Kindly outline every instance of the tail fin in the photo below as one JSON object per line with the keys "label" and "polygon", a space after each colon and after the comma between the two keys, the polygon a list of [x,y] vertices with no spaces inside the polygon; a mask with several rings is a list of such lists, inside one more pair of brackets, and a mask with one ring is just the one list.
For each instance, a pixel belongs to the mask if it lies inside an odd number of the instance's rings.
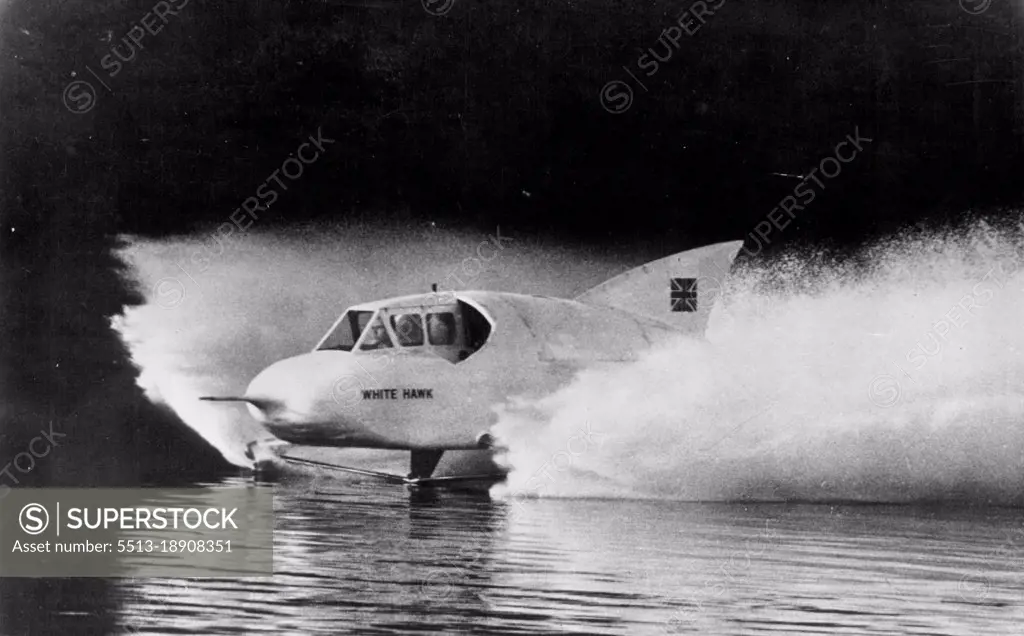
{"label": "tail fin", "polygon": [[744,241],[730,241],[694,249],[651,262],[621,274],[581,294],[575,300],[580,302],[617,308],[666,323],[688,333],[703,334],[710,315],[737,253]]}

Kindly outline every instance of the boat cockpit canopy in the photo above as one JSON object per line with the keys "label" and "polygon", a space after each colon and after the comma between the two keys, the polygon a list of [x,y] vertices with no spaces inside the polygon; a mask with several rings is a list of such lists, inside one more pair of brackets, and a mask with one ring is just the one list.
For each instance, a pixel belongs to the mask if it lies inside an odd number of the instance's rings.
{"label": "boat cockpit canopy", "polygon": [[383,349],[396,349],[409,352],[423,351],[435,354],[453,363],[461,362],[481,348],[486,342],[491,330],[490,320],[471,304],[461,301],[439,304],[416,304],[398,301],[393,306],[383,306],[375,309],[354,307],[345,312],[316,346],[315,350],[367,351]]}

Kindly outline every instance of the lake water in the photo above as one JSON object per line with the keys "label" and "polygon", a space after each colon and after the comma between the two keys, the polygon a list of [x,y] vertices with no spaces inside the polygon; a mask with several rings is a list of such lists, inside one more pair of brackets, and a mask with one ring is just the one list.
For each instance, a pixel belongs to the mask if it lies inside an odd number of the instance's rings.
{"label": "lake water", "polygon": [[148,634],[396,634],[401,633],[588,634],[1021,634],[1024,629],[1024,516],[1020,510],[877,505],[703,504],[652,501],[547,499],[508,502],[480,494],[407,489],[351,479],[295,479],[269,486],[276,489],[275,575],[271,578],[243,580],[127,579],[117,583],[121,632]]}

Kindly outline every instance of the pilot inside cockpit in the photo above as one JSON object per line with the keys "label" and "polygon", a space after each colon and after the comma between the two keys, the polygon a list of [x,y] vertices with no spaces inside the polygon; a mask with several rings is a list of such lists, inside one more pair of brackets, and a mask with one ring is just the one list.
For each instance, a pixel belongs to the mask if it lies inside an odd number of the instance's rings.
{"label": "pilot inside cockpit", "polygon": [[411,313],[397,316],[392,316],[392,326],[398,337],[399,344],[404,347],[413,347],[423,345],[424,341],[423,329],[420,315]]}
{"label": "pilot inside cockpit", "polygon": [[372,350],[386,348],[390,348],[393,346],[384,324],[378,318],[371,324],[363,342],[359,348],[363,350]]}
{"label": "pilot inside cockpit", "polygon": [[427,315],[427,324],[430,343],[434,345],[450,345],[455,343],[455,330],[454,317],[448,313],[436,313]]}

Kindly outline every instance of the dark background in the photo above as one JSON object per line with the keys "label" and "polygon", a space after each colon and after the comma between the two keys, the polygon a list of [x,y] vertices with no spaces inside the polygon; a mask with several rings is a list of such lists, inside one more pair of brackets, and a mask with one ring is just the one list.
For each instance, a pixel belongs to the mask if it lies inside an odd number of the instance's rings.
{"label": "dark background", "polygon": [[[0,248],[2,359],[0,363],[0,463],[7,463],[50,424],[68,437],[28,474],[14,473],[25,485],[121,485],[209,476],[231,468],[172,415],[144,400],[123,346],[109,328],[109,317],[141,299],[110,252],[120,232],[159,237],[210,229],[222,223],[312,133],[336,140],[279,204],[260,216],[260,230],[307,221],[387,217],[491,231],[497,225],[519,234],[601,246],[653,242],[665,255],[714,240],[745,236],[799,181],[774,173],[805,174],[855,129],[873,141],[784,232],[773,235],[769,251],[810,244],[842,251],[914,227],[957,224],[969,215],[1016,221],[1024,187],[1024,6],[1004,0],[973,16],[953,0],[878,2],[729,0],[649,78],[626,113],[611,115],[600,105],[599,90],[612,79],[630,81],[625,72],[690,2],[457,1],[445,15],[432,15],[417,1],[192,0],[111,79],[99,63],[130,30],[155,4],[147,2],[23,0],[9,3],[0,18]],[[105,632],[112,624],[104,581],[5,581],[2,633]],[[81,115],[64,106],[63,91],[75,79],[90,81],[97,90],[93,107]],[[89,615],[64,616],[57,611],[85,608]],[[98,85],[86,67],[100,74],[111,90]]]}

